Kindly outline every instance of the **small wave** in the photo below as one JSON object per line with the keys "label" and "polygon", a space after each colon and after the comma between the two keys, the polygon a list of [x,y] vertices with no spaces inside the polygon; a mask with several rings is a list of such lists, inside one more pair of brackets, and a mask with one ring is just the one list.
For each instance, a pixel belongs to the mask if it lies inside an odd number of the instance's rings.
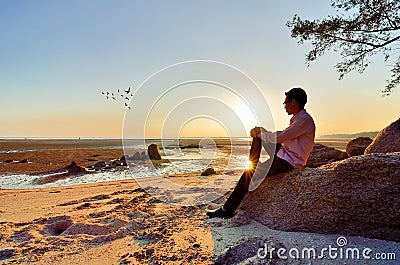
{"label": "small wave", "polygon": [[0,150],[0,154],[5,154],[20,153],[29,152],[36,151],[32,149],[23,149],[21,150]]}

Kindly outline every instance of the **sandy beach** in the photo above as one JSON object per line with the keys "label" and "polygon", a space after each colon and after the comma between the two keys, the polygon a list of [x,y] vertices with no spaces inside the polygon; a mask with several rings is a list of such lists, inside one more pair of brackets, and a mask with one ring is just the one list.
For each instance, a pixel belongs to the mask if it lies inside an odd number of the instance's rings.
{"label": "sandy beach", "polygon": [[[44,188],[39,186],[27,189],[0,189],[0,259],[3,264],[211,264],[339,264],[337,260],[328,259],[320,260],[295,259],[287,260],[275,257],[264,259],[257,256],[257,251],[267,245],[270,247],[301,248],[313,247],[320,248],[335,244],[339,235],[327,235],[311,233],[276,231],[251,219],[240,209],[232,219],[206,219],[205,210],[215,208],[223,204],[242,170],[235,170],[227,174],[219,171],[211,177],[202,177],[200,172],[195,172],[148,177],[146,182],[131,179]],[[96,162],[119,158],[123,154],[121,149],[80,146],[69,146],[73,142],[67,142],[56,148],[47,148],[43,145],[30,146],[26,142],[18,142],[19,146],[3,145],[3,150],[26,149],[34,149],[34,151],[9,153],[3,152],[0,156],[2,161],[10,158],[14,160],[27,159],[33,163],[3,162],[0,166],[1,174],[21,174],[34,175],[65,166],[73,160],[84,167]],[[395,253],[400,247],[399,243],[353,236],[346,236],[350,247],[371,248],[374,252]],[[396,264],[395,261],[344,260],[346,264]],[[164,181],[176,184],[175,189],[167,190],[161,189]],[[218,197],[204,203],[210,194]],[[178,187],[194,187],[190,190],[185,192]],[[215,187],[205,185],[212,182],[217,183]],[[105,145],[115,146],[115,142],[110,142]],[[117,172],[123,172],[127,168],[120,168]],[[83,174],[81,178],[92,176]],[[71,174],[70,178],[78,177]]]}
{"label": "sandy beach", "polygon": [[[22,190],[0,190],[1,205],[0,210],[0,249],[2,264],[179,264],[237,264],[241,262],[231,262],[227,257],[231,256],[238,257],[238,252],[243,252],[243,257],[254,256],[247,264],[304,264],[304,260],[259,260],[256,255],[258,248],[267,243],[275,246],[296,247],[321,247],[335,244],[338,235],[321,235],[317,234],[276,231],[247,218],[241,211],[231,220],[215,219],[206,219],[204,212],[207,207],[214,207],[219,203],[200,206],[182,206],[164,203],[150,196],[132,180],[80,185],[68,187]],[[346,237],[350,245],[357,247],[368,247],[376,251],[397,252],[400,243],[356,237]],[[327,260],[322,263],[317,261],[312,264],[338,264],[336,260]],[[396,264],[375,261],[361,264]],[[349,259],[345,264],[360,264]]]}
{"label": "sandy beach", "polygon": [[60,264],[145,264],[151,261],[170,262],[180,260],[207,264],[212,253],[213,246],[210,231],[206,229],[202,218],[193,218],[194,215],[202,216],[200,207],[181,207],[165,204],[149,196],[133,181],[117,181],[110,183],[101,183],[68,187],[16,191],[10,190],[1,190],[1,208],[0,212],[1,228],[1,241],[0,246],[2,257],[12,255],[9,259],[3,260],[3,264],[19,263]]}

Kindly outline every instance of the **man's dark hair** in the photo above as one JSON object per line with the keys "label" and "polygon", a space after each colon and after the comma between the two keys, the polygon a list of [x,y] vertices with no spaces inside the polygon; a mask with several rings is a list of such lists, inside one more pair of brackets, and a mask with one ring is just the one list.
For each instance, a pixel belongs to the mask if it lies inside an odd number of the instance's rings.
{"label": "man's dark hair", "polygon": [[293,88],[290,90],[291,91],[285,92],[285,94],[289,100],[295,99],[298,104],[299,104],[300,108],[304,109],[304,107],[307,102],[307,97],[306,93],[302,88],[296,87],[297,88]]}

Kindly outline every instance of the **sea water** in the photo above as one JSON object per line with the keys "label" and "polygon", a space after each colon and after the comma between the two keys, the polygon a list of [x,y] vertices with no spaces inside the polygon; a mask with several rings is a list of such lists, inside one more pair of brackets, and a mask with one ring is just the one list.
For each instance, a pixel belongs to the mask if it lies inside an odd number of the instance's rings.
{"label": "sea water", "polygon": [[[125,155],[131,156],[137,152],[146,152],[147,145],[156,144],[160,147],[160,152],[164,160],[168,160],[170,162],[157,163],[153,164],[142,160],[133,160],[127,159],[128,167],[117,167],[113,169],[97,171],[86,174],[71,175],[56,181],[44,184],[37,184],[38,180],[54,175],[66,173],[62,172],[51,174],[43,175],[16,174],[0,176],[0,188],[16,189],[52,187],[63,186],[119,180],[158,176],[172,174],[182,174],[202,171],[209,167],[211,167],[218,171],[224,171],[241,170],[245,168],[250,147],[250,142],[248,138],[237,138],[233,139],[223,138],[216,139],[206,138],[201,139],[195,138],[187,138],[183,139],[126,139],[122,141]],[[120,141],[112,140],[93,140],[83,139],[84,145],[78,147],[72,144],[71,140],[47,140],[48,148],[45,150],[96,149],[101,153],[101,149],[121,149]],[[38,150],[33,148],[25,149],[22,148],[18,150],[5,150],[4,153],[30,152]],[[43,149],[43,145],[37,148]]]}
{"label": "sea water", "polygon": [[[170,162],[156,164],[156,165],[139,160],[128,160],[128,167],[118,167],[114,169],[95,172],[90,174],[72,175],[54,182],[43,184],[36,184],[36,181],[51,175],[39,175],[17,174],[0,176],[0,188],[17,189],[65,186],[81,184],[148,177],[172,174],[181,174],[204,171],[209,166],[218,171],[225,171],[244,170],[247,165],[248,155],[250,148],[251,138],[186,138],[184,139],[131,139],[123,140],[123,148],[125,154],[132,155],[136,152],[144,152],[149,144],[157,144],[160,148],[162,157],[169,160]],[[80,149],[121,149],[121,141],[111,140],[80,140],[86,141],[84,147],[77,147]],[[321,143],[344,151],[348,139],[316,139],[316,143]],[[67,141],[53,140],[57,147],[55,149],[51,145],[45,150],[74,149],[78,148]],[[21,150],[10,150],[2,151],[7,153],[26,152],[31,152],[36,150],[31,148]],[[268,159],[268,155],[263,151],[260,160]]]}

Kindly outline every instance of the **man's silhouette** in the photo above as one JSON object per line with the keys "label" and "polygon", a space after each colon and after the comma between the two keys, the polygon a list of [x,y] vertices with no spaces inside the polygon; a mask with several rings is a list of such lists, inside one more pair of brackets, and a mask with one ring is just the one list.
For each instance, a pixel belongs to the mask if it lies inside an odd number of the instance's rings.
{"label": "man's silhouette", "polygon": [[[307,101],[307,96],[304,90],[300,88],[293,88],[285,94],[284,107],[288,115],[293,115],[290,120],[290,124],[285,130],[273,132],[268,131],[262,127],[256,127],[251,130],[250,135],[253,138],[250,151],[249,159],[253,166],[249,169],[245,170],[238,182],[234,190],[223,206],[217,210],[206,212],[209,217],[231,218],[242,201],[248,190],[252,191],[259,185],[266,176],[286,172],[296,168],[300,169],[304,167],[313,148],[315,135],[315,125],[312,117],[308,114],[304,108]],[[258,164],[262,145],[271,157],[266,161]]]}

